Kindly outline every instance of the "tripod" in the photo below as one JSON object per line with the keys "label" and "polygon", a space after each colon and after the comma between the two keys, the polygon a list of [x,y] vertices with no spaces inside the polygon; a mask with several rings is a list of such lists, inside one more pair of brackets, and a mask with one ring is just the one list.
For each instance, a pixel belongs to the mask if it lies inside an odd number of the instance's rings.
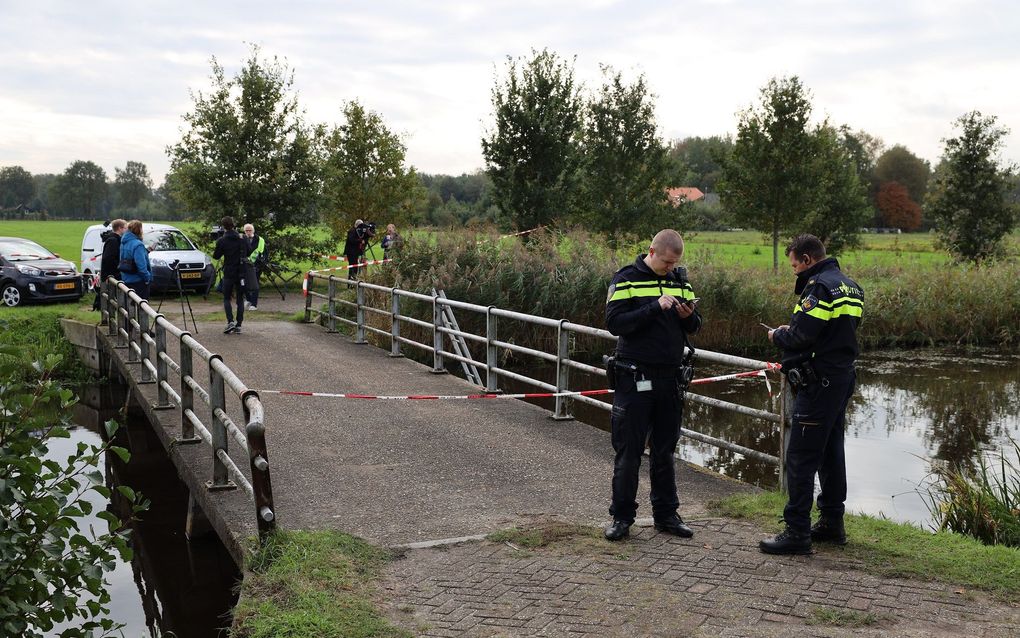
{"label": "tripod", "polygon": [[[171,263],[170,268],[174,274],[178,295],[181,305],[182,318],[184,330],[187,331],[187,316],[185,313],[185,304],[190,315],[195,334],[198,334],[197,325],[190,302],[190,299],[183,289],[181,282],[181,278],[179,268],[179,263]],[[157,314],[160,310],[165,296],[160,298],[160,302],[157,308]]]}

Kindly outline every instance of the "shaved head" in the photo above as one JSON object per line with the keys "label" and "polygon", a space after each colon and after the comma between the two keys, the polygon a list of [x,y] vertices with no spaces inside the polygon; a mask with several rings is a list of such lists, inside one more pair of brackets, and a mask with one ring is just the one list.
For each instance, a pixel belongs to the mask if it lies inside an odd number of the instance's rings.
{"label": "shaved head", "polygon": [[678,258],[683,256],[684,250],[684,243],[682,238],[678,232],[672,229],[665,229],[658,232],[654,237],[651,243],[651,247],[657,253],[669,252],[675,254]]}

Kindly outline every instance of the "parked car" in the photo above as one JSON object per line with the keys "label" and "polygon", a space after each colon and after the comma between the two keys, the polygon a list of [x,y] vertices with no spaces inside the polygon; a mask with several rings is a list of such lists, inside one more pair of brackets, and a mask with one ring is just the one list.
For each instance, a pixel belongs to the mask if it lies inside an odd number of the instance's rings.
{"label": "parked car", "polygon": [[11,307],[18,306],[28,301],[75,301],[81,298],[85,291],[85,286],[73,263],[62,259],[37,243],[26,239],[14,237],[0,237],[0,299],[4,305]]}
{"label": "parked car", "polygon": [[[177,276],[179,273],[182,290],[206,293],[211,286],[215,273],[215,268],[210,257],[197,248],[184,232],[171,225],[152,223],[143,223],[142,239],[149,252],[150,263],[153,273],[152,292],[172,292],[177,290]],[[83,238],[81,254],[81,271],[94,276],[99,274],[103,244],[102,233],[109,229],[103,225],[94,225],[87,228]],[[96,278],[90,279],[90,285],[94,285]]]}

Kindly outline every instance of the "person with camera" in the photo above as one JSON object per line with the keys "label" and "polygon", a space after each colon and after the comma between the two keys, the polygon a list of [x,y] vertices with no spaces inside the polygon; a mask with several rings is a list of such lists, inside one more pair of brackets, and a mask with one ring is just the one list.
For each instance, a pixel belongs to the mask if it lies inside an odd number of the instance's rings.
{"label": "person with camera", "polygon": [[[220,220],[224,233],[216,242],[213,259],[222,259],[222,285],[223,301],[227,322],[224,334],[241,334],[244,315],[245,265],[248,255],[246,242],[236,230],[234,218],[227,216]],[[231,304],[231,298],[232,294],[236,300],[237,310],[237,320],[235,324]]]}
{"label": "person with camera", "polygon": [[119,264],[121,239],[127,228],[127,221],[118,218],[111,221],[108,229],[102,232],[101,237],[103,245],[98,282],[95,288],[96,295],[93,306],[93,310],[99,310],[102,288],[102,284],[111,276],[119,276]]}
{"label": "person with camera", "polygon": [[686,538],[693,537],[693,532],[678,515],[679,502],[675,477],[674,454],[679,440],[684,394],[693,374],[690,359],[693,352],[688,336],[700,330],[701,319],[685,269],[676,267],[684,252],[684,244],[679,232],[667,228],[654,236],[647,254],[639,255],[634,263],[621,269],[614,275],[607,295],[606,322],[608,330],[619,337],[615,354],[607,363],[607,375],[615,392],[611,420],[615,458],[610,512],[614,520],[604,533],[607,540],[616,541],[627,536],[636,516],[640,462],[647,442],[649,446],[650,498],[655,529]]}
{"label": "person with camera", "polygon": [[143,233],[143,223],[136,219],[127,223],[126,230],[121,237],[120,243],[118,269],[123,282],[140,297],[145,300],[149,300],[152,275],[148,251],[142,241]]}
{"label": "person with camera", "polygon": [[344,252],[348,262],[348,278],[352,279],[356,279],[359,271],[363,266],[360,265],[364,256],[368,242],[375,235],[375,224],[358,219],[352,228],[348,231],[345,243]]}
{"label": "person with camera", "polygon": [[244,264],[245,268],[246,299],[245,304],[247,310],[258,310],[257,306],[259,294],[259,278],[261,274],[261,268],[265,260],[265,241],[263,237],[256,235],[253,224],[246,223],[243,228],[244,236],[248,257]]}
{"label": "person with camera", "polygon": [[[861,286],[841,272],[837,259],[827,257],[824,246],[816,236],[805,234],[795,238],[785,250],[796,277],[795,294],[800,295],[790,323],[768,331],[768,339],[782,350],[782,371],[796,394],[786,453],[786,478],[789,494],[784,511],[785,531],[759,543],[760,551],[771,554],[807,554],[812,552],[812,541],[846,544],[843,520],[847,490],[844,439],[845,414],[855,386],[855,361],[859,352],[856,333],[863,314],[864,297]],[[812,527],[810,517],[816,472],[821,486],[817,499],[820,518]]]}

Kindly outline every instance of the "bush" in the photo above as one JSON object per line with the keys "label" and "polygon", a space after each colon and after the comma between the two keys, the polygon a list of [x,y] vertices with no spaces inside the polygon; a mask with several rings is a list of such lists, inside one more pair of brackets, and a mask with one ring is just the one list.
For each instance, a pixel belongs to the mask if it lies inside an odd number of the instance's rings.
{"label": "bush", "polygon": [[[57,634],[66,638],[107,634],[117,628],[111,619],[105,617],[110,599],[103,574],[113,569],[116,554],[127,562],[131,555],[126,532],[122,532],[120,519],[107,510],[95,515],[108,523],[108,530],[82,529],[81,521],[92,512],[92,505],[84,496],[93,491],[109,499],[110,493],[98,468],[103,454],[110,450],[126,461],[129,453],[122,448],[79,443],[74,453],[60,462],[47,458],[49,440],[69,437],[67,412],[75,400],[72,393],[53,380],[53,373],[62,363],[62,357],[54,353],[33,361],[17,346],[0,345],[0,470],[0,635],[35,636],[50,635],[55,623],[70,622],[76,625]],[[118,489],[136,512],[144,508],[141,497],[125,486]],[[3,321],[0,330],[4,335],[13,332]],[[110,421],[106,430],[111,437],[117,426]]]}

